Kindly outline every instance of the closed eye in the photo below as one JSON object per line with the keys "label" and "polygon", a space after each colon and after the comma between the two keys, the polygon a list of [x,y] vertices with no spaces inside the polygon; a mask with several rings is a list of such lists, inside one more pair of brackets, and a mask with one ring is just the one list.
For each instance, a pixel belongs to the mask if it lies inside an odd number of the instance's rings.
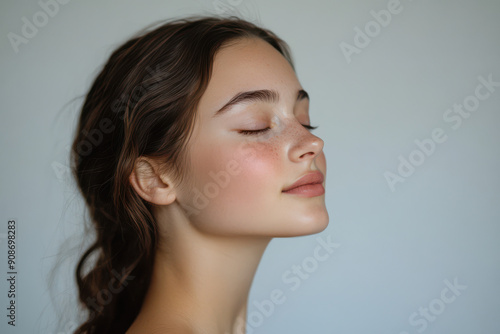
{"label": "closed eye", "polygon": [[267,131],[271,129],[268,126],[267,128],[256,130],[240,130],[239,133],[245,135],[254,135],[266,132]]}
{"label": "closed eye", "polygon": [[[267,132],[271,128],[267,127],[263,129],[253,130],[240,130],[239,133],[243,135],[256,135]],[[312,126],[304,124],[302,124],[306,129],[311,130],[318,128],[318,126]]]}
{"label": "closed eye", "polygon": [[310,130],[314,130],[315,129],[319,127],[317,126],[313,126],[302,124],[304,127]]}

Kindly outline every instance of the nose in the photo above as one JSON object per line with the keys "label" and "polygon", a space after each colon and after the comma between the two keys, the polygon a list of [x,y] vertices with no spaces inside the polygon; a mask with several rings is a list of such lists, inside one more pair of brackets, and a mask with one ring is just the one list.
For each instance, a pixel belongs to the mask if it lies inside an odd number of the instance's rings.
{"label": "nose", "polygon": [[324,145],[324,141],[320,138],[314,135],[307,129],[302,126],[304,125],[298,124],[300,128],[297,133],[292,135],[297,137],[293,141],[290,147],[289,152],[289,159],[294,162],[299,162],[313,159],[322,152]]}

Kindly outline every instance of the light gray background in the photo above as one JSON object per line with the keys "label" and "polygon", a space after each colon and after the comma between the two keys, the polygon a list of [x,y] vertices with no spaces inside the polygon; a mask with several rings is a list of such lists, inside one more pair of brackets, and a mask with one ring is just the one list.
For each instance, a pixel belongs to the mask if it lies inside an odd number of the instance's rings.
{"label": "light gray background", "polygon": [[[233,6],[243,17],[273,30],[291,46],[299,79],[311,96],[312,123],[320,127],[314,132],[324,139],[328,166],[326,197],[331,225],[319,235],[272,241],[258,270],[250,296],[253,333],[420,333],[500,333],[500,191],[499,125],[500,87],[495,90],[456,130],[442,118],[446,111],[474,93],[480,75],[500,82],[500,1],[461,1],[401,0],[402,11],[348,62],[339,47],[342,42],[354,45],[355,30],[374,20],[370,12],[386,9],[389,1],[302,1],[220,0]],[[18,316],[16,329],[6,325],[6,236],[1,234],[0,332],[5,333],[70,333],[74,310],[73,270],[80,241],[82,203],[65,168],[72,133],[81,99],[71,100],[84,94],[110,52],[134,33],[157,20],[183,15],[216,13],[212,0],[166,1],[73,1],[59,6],[59,10],[16,54],[6,35],[11,32],[22,35],[23,16],[33,23],[33,16],[42,9],[37,1],[5,1],[0,3],[1,29],[1,95],[0,151],[2,170],[0,177],[1,233],[5,233],[8,218],[18,219]],[[397,173],[399,155],[408,158],[417,147],[414,141],[430,138],[433,128],[441,128],[447,136],[404,183],[398,183],[392,192],[383,174],[387,171]],[[338,243],[338,247],[323,263],[312,260],[318,237]],[[294,266],[305,264],[310,272],[295,291],[282,277]],[[265,315],[255,306],[279,288],[287,299]],[[439,301],[442,290],[455,279],[465,287],[449,305]],[[420,308],[432,306],[438,314],[431,322],[418,314],[419,326],[411,325],[409,317]],[[56,272],[51,271],[57,261],[61,261]],[[64,255],[58,255],[65,239]],[[64,318],[55,312],[66,312]]]}

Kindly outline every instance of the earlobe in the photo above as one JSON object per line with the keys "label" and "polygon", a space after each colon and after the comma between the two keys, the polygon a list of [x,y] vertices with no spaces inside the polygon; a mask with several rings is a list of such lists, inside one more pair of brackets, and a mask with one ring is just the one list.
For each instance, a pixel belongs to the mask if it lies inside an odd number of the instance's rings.
{"label": "earlobe", "polygon": [[158,205],[168,205],[175,201],[176,197],[175,191],[172,184],[168,178],[164,175],[159,174],[157,166],[151,159],[144,157],[139,157],[136,161],[134,168],[129,177],[129,182],[140,197],[149,202]]}

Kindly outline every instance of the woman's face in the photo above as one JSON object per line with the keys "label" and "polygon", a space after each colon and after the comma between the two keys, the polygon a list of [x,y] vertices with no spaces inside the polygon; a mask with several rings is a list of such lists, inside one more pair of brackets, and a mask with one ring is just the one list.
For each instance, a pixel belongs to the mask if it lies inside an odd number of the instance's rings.
{"label": "woman's face", "polygon": [[[188,144],[188,157],[191,167],[185,184],[177,190],[177,200],[187,211],[188,216],[193,225],[203,232],[227,235],[244,235],[277,237],[303,235],[319,232],[326,228],[329,218],[325,205],[325,192],[302,194],[284,193],[284,189],[306,174],[317,170],[326,178],[326,164],[322,140],[310,132],[304,125],[311,125],[309,115],[309,101],[306,94],[300,93],[302,88],[291,66],[281,54],[265,41],[256,38],[241,40],[219,50],[214,61],[213,72],[207,88],[198,105],[196,122]],[[238,94],[257,90],[268,90],[276,93],[275,99],[241,101],[218,111]],[[266,129],[260,132],[241,132]],[[256,94],[261,97],[267,94]]]}

